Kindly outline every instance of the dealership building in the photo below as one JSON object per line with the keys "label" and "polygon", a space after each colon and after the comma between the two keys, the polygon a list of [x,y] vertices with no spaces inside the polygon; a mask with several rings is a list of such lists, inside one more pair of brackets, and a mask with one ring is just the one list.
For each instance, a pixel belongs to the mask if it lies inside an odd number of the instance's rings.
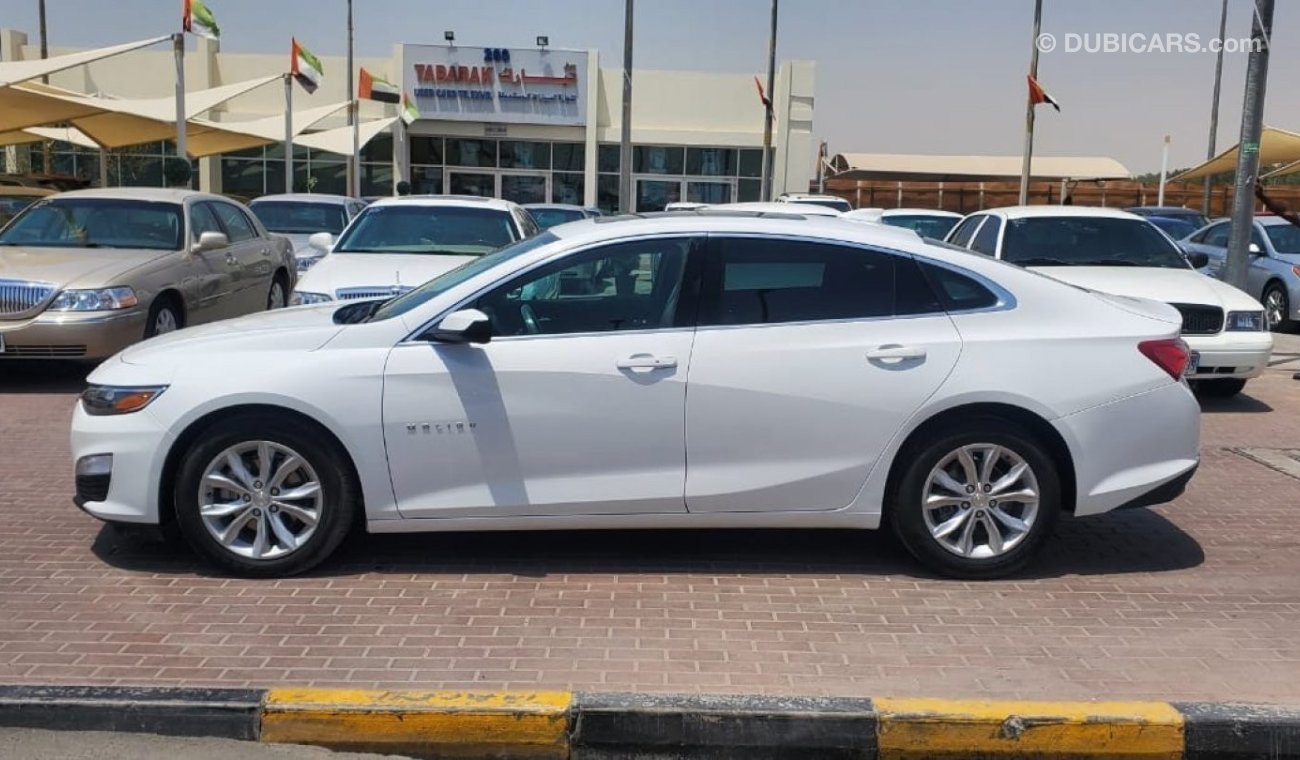
{"label": "dealership building", "polygon": [[[562,202],[616,209],[619,203],[622,67],[604,68],[598,50],[397,44],[388,58],[358,57],[356,65],[396,84],[413,97],[421,116],[407,127],[399,120],[364,145],[359,158],[362,195],[389,195],[397,179],[409,179],[415,192],[487,195],[522,202]],[[633,73],[632,126],[633,210],[656,210],[675,200],[720,203],[760,199],[764,113],[753,74],[639,69]],[[814,172],[814,62],[786,61],[779,64],[774,90],[773,193],[807,191]],[[53,75],[49,84],[78,92],[126,98],[160,98],[172,94],[175,71],[169,47],[161,44]],[[198,188],[248,198],[285,191],[282,143],[196,160]],[[191,38],[185,62],[187,89],[195,91],[285,72],[289,64],[288,40],[283,54],[221,53],[217,42]],[[57,142],[48,150],[39,144],[5,149],[7,168],[100,177],[101,152],[91,146]],[[107,154],[109,184],[161,185],[163,160],[175,150],[170,142],[145,144]],[[342,193],[346,188],[344,155],[294,145],[295,191]],[[284,88],[273,82],[223,103],[204,117],[221,123],[260,120],[284,112]],[[294,112],[345,101],[346,59],[322,56],[325,78],[316,93],[293,92]],[[0,61],[40,57],[38,46],[21,31],[0,30]],[[398,115],[398,106],[363,100],[360,111],[362,122]],[[327,130],[345,124],[344,110],[313,126]],[[50,56],[77,51],[54,47]]]}

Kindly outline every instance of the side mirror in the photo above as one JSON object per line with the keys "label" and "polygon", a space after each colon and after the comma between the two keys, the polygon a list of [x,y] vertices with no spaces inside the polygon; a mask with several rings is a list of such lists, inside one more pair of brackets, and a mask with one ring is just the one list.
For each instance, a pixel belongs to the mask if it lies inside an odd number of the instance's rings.
{"label": "side mirror", "polygon": [[229,239],[225,233],[213,231],[206,231],[201,233],[198,240],[191,249],[195,252],[203,252],[223,248],[229,245]]}
{"label": "side mirror", "polygon": [[492,335],[492,327],[489,317],[478,309],[464,309],[450,314],[431,330],[425,333],[424,338],[439,342],[457,344],[484,344],[490,342]]}
{"label": "side mirror", "polygon": [[1248,247],[1248,252],[1252,255],[1257,255],[1255,256],[1263,255],[1263,251],[1261,249],[1257,244],[1252,242]]}
{"label": "side mirror", "polygon": [[1209,255],[1200,251],[1186,251],[1186,257],[1193,268],[1197,269],[1201,269],[1209,264]]}
{"label": "side mirror", "polygon": [[307,242],[310,247],[319,251],[323,254],[329,252],[334,243],[334,239],[332,234],[328,232],[318,232],[313,234],[309,237]]}

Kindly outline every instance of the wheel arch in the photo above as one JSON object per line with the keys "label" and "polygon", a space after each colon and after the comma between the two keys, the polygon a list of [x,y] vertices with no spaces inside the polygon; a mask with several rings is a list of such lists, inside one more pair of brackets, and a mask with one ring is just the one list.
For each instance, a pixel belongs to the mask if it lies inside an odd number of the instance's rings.
{"label": "wheel arch", "polygon": [[170,301],[176,304],[179,310],[180,327],[184,327],[188,322],[188,306],[183,294],[177,287],[168,286],[159,290],[154,296],[150,304],[150,310],[152,310],[154,304],[163,301]]}
{"label": "wheel arch", "polygon": [[913,428],[896,450],[887,475],[882,515],[886,519],[896,499],[897,490],[910,456],[926,438],[940,430],[979,418],[994,418],[1009,421],[1024,428],[1041,442],[1056,465],[1061,482],[1062,507],[1066,513],[1074,514],[1077,500],[1077,481],[1071,450],[1059,431],[1041,415],[1024,407],[1002,402],[974,402],[951,407],[938,411]]}

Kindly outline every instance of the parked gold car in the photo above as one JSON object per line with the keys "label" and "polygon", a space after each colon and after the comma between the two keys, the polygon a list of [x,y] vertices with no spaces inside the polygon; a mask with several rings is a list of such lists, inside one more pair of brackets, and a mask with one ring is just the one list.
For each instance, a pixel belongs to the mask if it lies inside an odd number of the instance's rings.
{"label": "parked gold car", "polygon": [[102,359],[137,341],[186,326],[284,306],[297,276],[290,241],[270,234],[246,207],[219,196],[183,190],[116,188],[66,192],[36,202],[0,230],[0,358]]}

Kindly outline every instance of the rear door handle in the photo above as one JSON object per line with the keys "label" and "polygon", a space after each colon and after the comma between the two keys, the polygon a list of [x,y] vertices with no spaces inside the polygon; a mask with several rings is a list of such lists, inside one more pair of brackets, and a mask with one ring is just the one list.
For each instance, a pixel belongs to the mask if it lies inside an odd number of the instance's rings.
{"label": "rear door handle", "polygon": [[615,366],[619,369],[654,369],[675,368],[677,364],[677,358],[670,356],[657,356],[649,354],[635,354],[626,358],[617,361]]}
{"label": "rear door handle", "polygon": [[921,347],[904,346],[890,343],[867,352],[866,357],[870,360],[915,360],[924,359],[928,353]]}

